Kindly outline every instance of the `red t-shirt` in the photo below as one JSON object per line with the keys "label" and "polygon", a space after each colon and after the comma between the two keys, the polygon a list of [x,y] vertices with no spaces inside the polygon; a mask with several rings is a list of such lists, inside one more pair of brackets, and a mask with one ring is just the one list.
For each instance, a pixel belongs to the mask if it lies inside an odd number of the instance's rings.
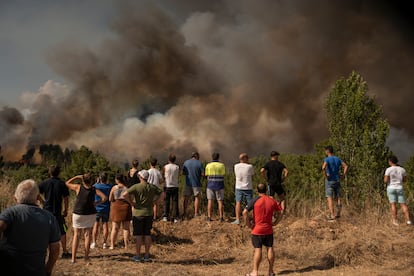
{"label": "red t-shirt", "polygon": [[259,197],[251,201],[246,208],[249,211],[253,210],[253,216],[254,226],[251,233],[254,235],[269,235],[273,234],[273,224],[272,222],[275,211],[283,211],[278,202],[271,197],[267,196],[259,196]]}

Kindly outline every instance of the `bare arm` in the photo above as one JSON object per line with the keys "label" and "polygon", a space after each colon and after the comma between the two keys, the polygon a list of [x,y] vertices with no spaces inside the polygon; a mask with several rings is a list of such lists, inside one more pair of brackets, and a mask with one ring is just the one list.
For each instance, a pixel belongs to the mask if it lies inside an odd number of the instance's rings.
{"label": "bare arm", "polygon": [[384,178],[384,183],[387,184],[389,183],[389,179],[390,179],[388,175],[385,175]]}
{"label": "bare arm", "polygon": [[69,199],[69,197],[67,196],[65,197],[64,198],[64,205],[63,216],[66,217],[68,213]]}
{"label": "bare arm", "polygon": [[273,226],[277,226],[275,225],[279,224],[283,217],[283,211],[278,211],[274,213],[274,217]]}
{"label": "bare arm", "polygon": [[261,168],[260,172],[263,178],[267,181],[268,181],[266,174],[266,169],[262,168]]}
{"label": "bare arm", "polygon": [[46,264],[46,269],[47,275],[51,275],[53,270],[53,268],[59,256],[60,250],[60,242],[57,242],[49,244],[49,256],[48,260]]}
{"label": "bare arm", "polygon": [[100,204],[105,202],[109,199],[108,198],[104,193],[97,189],[96,190],[95,189],[96,193],[101,199],[100,201],[95,204]]}
{"label": "bare arm", "polygon": [[78,184],[76,184],[72,183],[76,180],[82,180],[83,178],[83,176],[81,175],[77,175],[79,176],[76,176],[72,178],[66,182],[66,185],[68,188],[69,189],[76,192],[78,194],[80,189],[80,185]]}
{"label": "bare arm", "polygon": [[115,201],[114,198],[113,192],[114,193],[117,188],[118,190],[117,186],[115,186],[111,189],[109,197],[109,201],[111,202]]}
{"label": "bare arm", "polygon": [[284,179],[288,177],[289,173],[288,169],[286,168],[283,169]]}
{"label": "bare arm", "polygon": [[349,169],[348,165],[344,162],[342,162],[342,164],[344,176],[346,176],[348,172],[348,167]]}
{"label": "bare arm", "polygon": [[325,178],[328,178],[327,171],[326,172],[327,162],[324,162],[322,166],[322,170],[324,174]]}
{"label": "bare arm", "polygon": [[247,209],[244,209],[243,214],[242,212],[244,220],[246,224],[246,226],[252,229],[253,227],[252,223],[251,222],[249,217],[249,213]]}

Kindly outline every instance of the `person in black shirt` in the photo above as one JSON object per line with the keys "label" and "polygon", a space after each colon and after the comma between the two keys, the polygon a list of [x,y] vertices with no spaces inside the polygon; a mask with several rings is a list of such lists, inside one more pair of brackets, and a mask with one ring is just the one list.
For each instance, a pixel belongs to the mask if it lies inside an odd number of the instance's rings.
{"label": "person in black shirt", "polygon": [[274,197],[275,193],[278,195],[283,212],[286,207],[286,193],[283,187],[282,183],[284,179],[288,177],[288,170],[285,165],[278,160],[280,154],[276,151],[272,151],[270,155],[271,156],[271,160],[265,164],[265,166],[261,169],[261,173],[264,178],[268,183],[269,191],[270,196]]}
{"label": "person in black shirt", "polygon": [[130,170],[128,171],[127,178],[127,186],[128,188],[136,184],[140,183],[140,181],[138,175],[138,171],[139,161],[137,160],[133,160],[132,162],[132,166]]}
{"label": "person in black shirt", "polygon": [[[50,178],[40,183],[39,187],[40,193],[44,195],[44,199],[43,208],[44,209],[52,213],[55,217],[58,223],[60,229],[61,237],[61,243],[63,251],[62,258],[68,258],[71,256],[67,249],[66,236],[67,226],[65,221],[68,211],[68,207],[69,191],[64,182],[59,178],[60,170],[60,166],[49,166],[49,172]],[[63,213],[62,211],[62,200],[64,204]]]}

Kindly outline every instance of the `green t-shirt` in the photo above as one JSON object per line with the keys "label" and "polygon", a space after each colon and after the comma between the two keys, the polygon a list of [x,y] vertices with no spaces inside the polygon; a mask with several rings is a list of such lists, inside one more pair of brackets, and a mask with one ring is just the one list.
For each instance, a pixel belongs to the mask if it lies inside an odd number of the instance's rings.
{"label": "green t-shirt", "polygon": [[154,198],[162,193],[162,190],[156,186],[145,182],[141,182],[143,183],[136,184],[132,186],[128,189],[128,194],[133,195],[135,199],[135,203],[133,211],[133,216],[153,216],[153,206]]}

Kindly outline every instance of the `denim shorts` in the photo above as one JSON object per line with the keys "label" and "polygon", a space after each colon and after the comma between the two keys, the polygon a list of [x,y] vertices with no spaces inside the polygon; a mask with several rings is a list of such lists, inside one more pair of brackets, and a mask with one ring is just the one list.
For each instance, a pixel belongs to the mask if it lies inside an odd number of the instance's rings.
{"label": "denim shorts", "polygon": [[387,190],[387,195],[390,203],[406,203],[406,200],[404,196],[403,189],[396,189],[388,187]]}
{"label": "denim shorts", "polygon": [[241,202],[243,198],[245,198],[247,204],[248,203],[252,200],[253,195],[253,191],[251,190],[246,190],[236,189],[235,192],[236,202]]}
{"label": "denim shorts", "polygon": [[325,183],[325,185],[326,197],[331,198],[337,198],[341,196],[341,186],[339,181],[330,181],[326,180]]}

